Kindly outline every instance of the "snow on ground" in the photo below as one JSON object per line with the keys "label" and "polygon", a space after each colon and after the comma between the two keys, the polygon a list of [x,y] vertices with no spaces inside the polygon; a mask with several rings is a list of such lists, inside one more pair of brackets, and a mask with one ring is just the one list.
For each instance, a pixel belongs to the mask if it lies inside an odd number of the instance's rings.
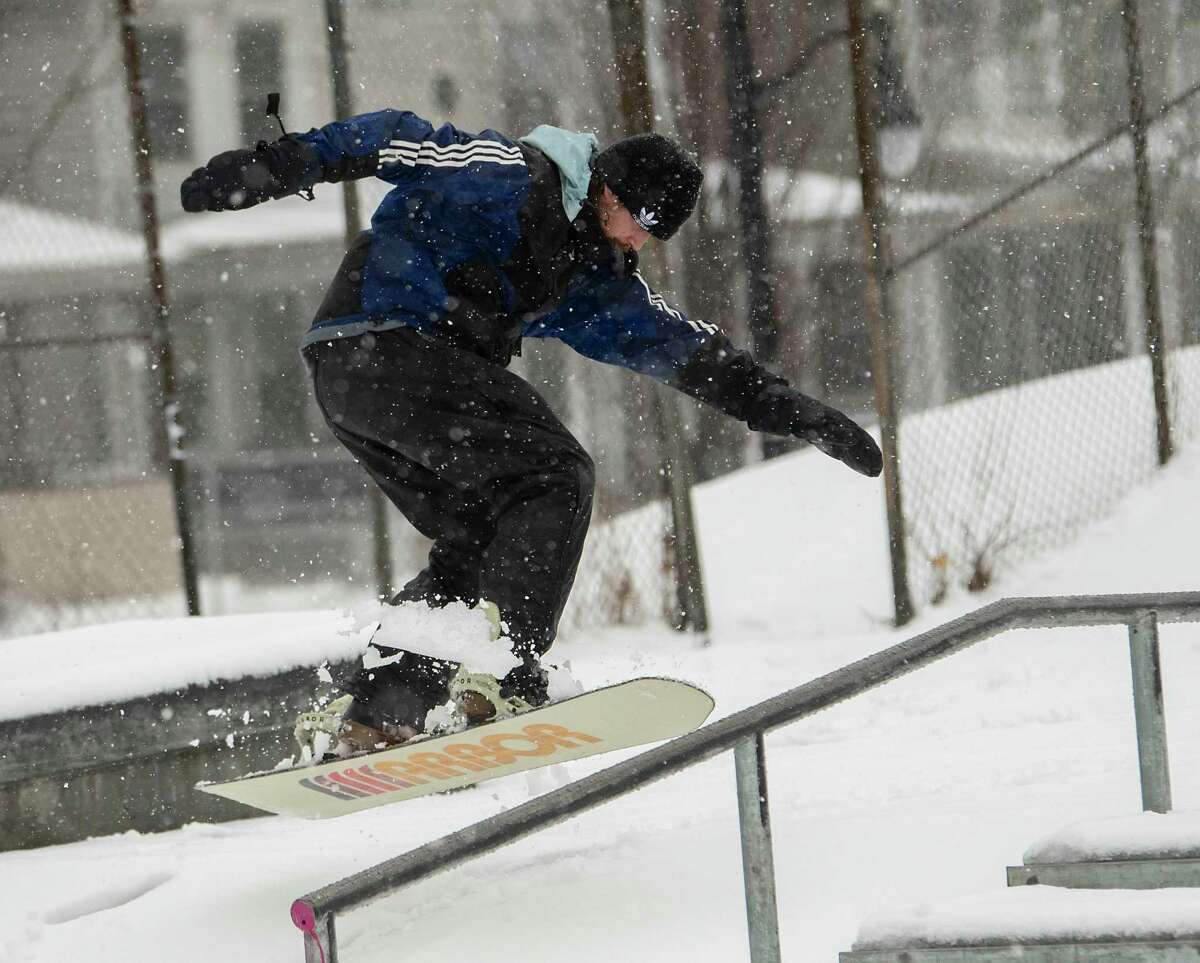
{"label": "snow on ground", "polygon": [[[1004,871],[1033,841],[1070,822],[1138,814],[1140,807],[1126,637],[1120,627],[1009,634],[767,736],[768,762],[783,950],[787,960],[829,961],[852,944],[863,920],[969,893],[1004,894]],[[1200,513],[1187,511],[1200,484],[1200,450],[1191,449],[1072,546],[1044,558],[982,595],[958,594],[899,633],[887,626],[887,565],[871,533],[882,525],[877,489],[805,452],[710,485],[697,499],[716,627],[709,647],[665,631],[624,629],[561,640],[552,653],[589,686],[649,673],[687,678],[711,690],[722,716],[1003,596],[1195,590]],[[747,955],[732,757],[727,754],[338,919],[339,950],[346,963],[473,958],[508,949],[529,961],[739,960]],[[25,962],[232,959],[300,961],[303,943],[287,917],[291,899],[612,763],[616,755],[316,824],[272,816],[153,835],[126,835],[0,857],[0,960]],[[1200,626],[1167,625],[1162,630],[1174,799],[1180,810],[1200,809],[1200,709],[1194,697],[1200,670]],[[832,562],[820,570],[798,570],[793,546],[820,543]],[[217,653],[225,621],[195,622]]]}

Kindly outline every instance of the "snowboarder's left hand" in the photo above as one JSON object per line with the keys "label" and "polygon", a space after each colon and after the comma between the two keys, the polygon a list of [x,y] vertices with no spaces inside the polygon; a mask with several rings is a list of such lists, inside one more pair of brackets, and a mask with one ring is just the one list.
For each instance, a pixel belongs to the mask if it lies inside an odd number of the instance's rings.
{"label": "snowboarder's left hand", "polygon": [[756,401],[757,412],[748,421],[751,428],[789,434],[808,442],[829,456],[838,460],[863,475],[876,478],[882,471],[882,455],[876,442],[866,431],[843,413],[784,384],[773,384],[766,387]]}
{"label": "snowboarder's left hand", "polygon": [[840,461],[861,474],[871,477],[877,477],[882,471],[882,454],[875,440],[860,426],[841,412],[817,402],[811,402],[824,410],[817,418],[793,433],[797,436],[804,439],[827,455]]}

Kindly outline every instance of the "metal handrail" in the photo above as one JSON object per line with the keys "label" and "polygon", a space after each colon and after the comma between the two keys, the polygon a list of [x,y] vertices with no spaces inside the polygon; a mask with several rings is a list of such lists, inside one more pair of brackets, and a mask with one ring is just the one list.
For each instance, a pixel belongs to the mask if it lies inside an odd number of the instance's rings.
{"label": "metal handrail", "polygon": [[1200,621],[1200,592],[1006,599],[989,605],[573,783],[301,897],[292,904],[292,920],[305,934],[306,963],[337,963],[334,916],[550,826],[728,750],[735,749],[752,963],[778,961],[779,949],[766,788],[763,734],[912,672],[1008,630],[1124,624],[1128,626],[1133,670],[1135,714],[1144,809],[1166,812],[1171,806],[1157,628],[1160,622]]}

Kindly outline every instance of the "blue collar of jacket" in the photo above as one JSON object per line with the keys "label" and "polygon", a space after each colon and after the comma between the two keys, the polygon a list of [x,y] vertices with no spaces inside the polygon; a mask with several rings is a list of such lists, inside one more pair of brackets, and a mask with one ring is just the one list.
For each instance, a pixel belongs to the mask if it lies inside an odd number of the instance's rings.
{"label": "blue collar of jacket", "polygon": [[573,221],[579,213],[586,198],[591,176],[591,160],[598,148],[597,138],[592,134],[575,132],[548,125],[540,125],[528,134],[520,138],[520,142],[538,149],[547,155],[559,170],[562,190],[562,202],[568,221]]}

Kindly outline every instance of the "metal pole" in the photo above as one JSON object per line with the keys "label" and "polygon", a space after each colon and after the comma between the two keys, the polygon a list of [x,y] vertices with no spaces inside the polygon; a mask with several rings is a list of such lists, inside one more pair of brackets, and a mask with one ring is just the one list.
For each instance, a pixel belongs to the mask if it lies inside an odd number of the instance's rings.
{"label": "metal pole", "polygon": [[892,248],[880,167],[877,132],[872,119],[872,95],[867,58],[867,32],[862,0],[847,0],[855,113],[855,124],[860,160],[860,173],[863,204],[864,254],[867,277],[867,306],[871,337],[872,369],[877,412],[879,416],[896,626],[903,626],[912,619],[913,609],[907,575],[906,540],[899,466],[897,396],[892,367],[896,354],[891,279]]}
{"label": "metal pole", "polygon": [[764,734],[760,731],[740,740],[734,749],[751,963],[779,963],[781,957],[766,777]]}
{"label": "metal pole", "polygon": [[1157,619],[1157,614],[1152,610],[1129,624],[1129,634],[1135,715],[1143,810],[1166,814],[1172,807]]}
{"label": "metal pole", "polygon": [[[708,632],[708,622],[697,535],[695,531],[690,492],[691,466],[676,397],[656,389],[654,399],[668,494],[672,512],[672,531],[675,549],[675,577],[680,629],[700,633]],[[617,66],[617,82],[625,133],[631,135],[652,130],[654,126],[653,107],[644,40],[644,13],[641,0],[609,0],[610,23]],[[652,245],[643,249],[641,260],[655,281],[666,273],[662,251]]]}
{"label": "metal pole", "polygon": [[[328,44],[332,81],[335,115],[341,120],[353,115],[348,60],[346,49],[342,0],[325,0]],[[377,486],[371,484],[368,489],[368,499],[373,535],[373,564],[377,595],[382,598],[390,596],[393,585],[393,573],[385,496]],[[347,179],[342,185],[346,244],[348,248],[363,228],[355,182]]]}
{"label": "metal pole", "polygon": [[1136,211],[1140,249],[1146,344],[1151,363],[1156,421],[1159,465],[1166,464],[1173,452],[1165,368],[1165,347],[1158,266],[1155,241],[1156,233],[1153,192],[1148,155],[1148,119],[1143,82],[1137,0],[1123,0],[1130,109],[1130,127],[1133,145],[1136,192]]}
{"label": "metal pole", "polygon": [[154,310],[149,339],[153,367],[158,373],[162,405],[157,413],[158,436],[155,445],[156,462],[166,465],[171,483],[179,544],[183,584],[188,616],[200,615],[200,600],[194,541],[187,496],[186,467],[181,430],[176,420],[179,409],[169,328],[170,309],[165,268],[161,254],[150,141],[141,76],[140,54],[134,22],[133,0],[116,0],[128,94],[137,190],[146,254],[150,293]]}

